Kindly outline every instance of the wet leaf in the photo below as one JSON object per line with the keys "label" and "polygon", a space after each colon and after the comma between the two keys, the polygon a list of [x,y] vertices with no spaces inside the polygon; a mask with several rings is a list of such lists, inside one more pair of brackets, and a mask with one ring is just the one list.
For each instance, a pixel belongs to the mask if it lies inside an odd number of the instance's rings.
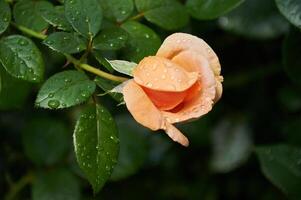
{"label": "wet leaf", "polygon": [[74,132],[74,146],[77,160],[80,167],[83,171],[93,188],[94,192],[98,192],[104,185],[109,178],[117,161],[119,149],[119,142],[116,124],[107,109],[102,106],[97,104],[98,105],[88,105],[82,112],[76,124]]}
{"label": "wet leaf", "polygon": [[84,73],[73,70],[67,70],[56,74],[51,77],[44,83],[39,92],[36,100],[35,105],[42,108],[54,109],[58,109],[65,108],[80,104],[88,100],[93,93],[96,87],[94,82],[90,80]]}

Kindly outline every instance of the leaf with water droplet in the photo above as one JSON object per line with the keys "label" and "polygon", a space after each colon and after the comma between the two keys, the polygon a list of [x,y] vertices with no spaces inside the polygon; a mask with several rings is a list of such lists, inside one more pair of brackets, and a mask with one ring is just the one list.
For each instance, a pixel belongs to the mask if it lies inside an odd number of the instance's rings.
{"label": "leaf with water droplet", "polygon": [[14,6],[13,13],[15,21],[18,25],[24,26],[35,31],[41,32],[42,31],[48,27],[48,23],[42,18],[40,11],[40,9],[47,9],[48,7],[52,7],[52,4],[46,1],[23,0],[19,0]]}
{"label": "leaf with water droplet", "polygon": [[0,61],[9,74],[17,78],[32,82],[38,82],[42,81],[44,74],[44,64],[40,50],[36,46],[31,40],[23,36],[17,35],[12,35],[7,37],[0,40]]}
{"label": "leaf with water droplet", "polygon": [[156,1],[152,0],[135,0],[136,7],[139,12],[144,14],[144,16],[148,21],[157,25],[164,29],[169,30],[175,30],[183,27],[187,24],[189,20],[189,16],[185,8],[180,2],[173,0],[160,0]]}
{"label": "leaf with water droplet", "polygon": [[84,38],[83,38],[79,35],[75,33],[60,32],[56,32],[51,34],[42,42],[46,45],[53,50],[57,51],[57,52],[73,54],[73,53],[77,53],[84,50],[86,47],[86,42]]}
{"label": "leaf with water droplet", "polygon": [[119,27],[113,27],[104,30],[99,34],[97,35],[93,41],[93,48],[99,50],[117,50],[125,46],[126,42],[127,42],[128,36],[127,32]]}
{"label": "leaf with water droplet", "polygon": [[50,7],[45,7],[39,10],[41,15],[45,21],[46,21],[50,24],[58,29],[66,31],[71,31],[72,29],[72,28],[70,24],[67,20],[64,13],[64,8],[63,6],[59,6],[53,7],[55,6],[48,6]]}
{"label": "leaf with water droplet", "polygon": [[58,109],[70,107],[84,102],[88,100],[93,93],[96,87],[94,82],[90,80],[84,73],[73,70],[68,70],[56,74],[49,78],[44,84],[41,88],[38,94],[36,101],[36,105],[38,104],[39,107],[53,109]]}
{"label": "leaf with water droplet", "polygon": [[265,176],[275,185],[279,188],[285,193],[292,199],[300,199],[301,197],[300,184],[301,186],[301,166],[299,162],[301,158],[301,148],[293,146],[285,145],[279,144],[281,145],[270,145],[257,147],[255,151],[259,159],[262,171]]}
{"label": "leaf with water droplet", "polygon": [[67,19],[74,29],[75,30],[80,34],[86,37],[87,38],[93,37],[97,34],[101,27],[102,21],[102,10],[100,5],[98,1],[96,0],[66,0],[64,4],[65,4],[65,15]]}
{"label": "leaf with water droplet", "polygon": [[7,28],[8,27],[11,20],[11,10],[7,2],[3,0],[0,0],[0,34],[4,32]]}
{"label": "leaf with water droplet", "polygon": [[[124,49],[124,53],[127,60],[129,60],[133,61],[137,63],[143,58],[147,56],[154,55],[157,51],[161,44],[161,41],[159,37],[153,30],[146,26],[137,22],[133,21],[127,21],[120,26],[129,33],[129,38],[126,46]],[[150,38],[146,39],[145,35],[148,34]]]}
{"label": "leaf with water droplet", "polygon": [[131,15],[134,10],[134,5],[133,0],[99,0],[104,12],[104,16],[109,19],[117,22],[121,22],[125,20]]}
{"label": "leaf with water droplet", "polygon": [[[85,109],[82,112],[82,114],[78,120],[74,132],[74,146],[77,160],[81,169],[82,169],[93,188],[94,192],[98,192],[109,178],[116,163],[112,161],[118,159],[119,144],[109,138],[112,136],[117,139],[118,137],[117,128],[113,120],[107,120],[112,117],[106,108],[100,105],[96,104],[97,105],[87,105]],[[83,115],[88,116],[95,116],[94,118],[88,117],[83,117]]]}

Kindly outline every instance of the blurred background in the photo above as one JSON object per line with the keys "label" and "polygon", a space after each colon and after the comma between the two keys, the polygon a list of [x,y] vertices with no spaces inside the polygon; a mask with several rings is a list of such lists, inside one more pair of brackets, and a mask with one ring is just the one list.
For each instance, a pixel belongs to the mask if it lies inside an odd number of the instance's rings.
{"label": "blurred background", "polygon": [[[222,67],[224,93],[221,99],[210,113],[195,121],[178,125],[190,140],[190,146],[185,148],[173,142],[162,132],[152,132],[138,125],[129,114],[124,105],[118,106],[116,101],[109,95],[99,97],[99,101],[107,107],[114,117],[118,126],[121,147],[118,162],[110,179],[99,193],[94,196],[91,187],[78,166],[75,158],[72,140],[73,128],[82,106],[73,107],[69,109],[54,111],[35,108],[34,103],[37,93],[41,85],[34,85],[7,76],[1,67],[0,120],[0,199],[54,199],[116,199],[213,200],[267,200],[300,199],[301,177],[301,122],[300,118],[301,104],[300,82],[301,56],[301,31],[290,23],[280,12],[273,0],[246,0],[240,2],[228,12],[223,13],[213,19],[205,19],[197,14],[203,9],[191,1],[179,1],[187,10],[190,15],[189,23],[175,30],[166,30],[147,19],[140,17],[139,22],[149,27],[157,33],[162,40],[174,32],[187,32],[204,39],[214,50],[219,57]],[[36,41],[45,59],[47,78],[60,70],[65,63],[64,57]],[[102,51],[107,58],[128,58],[122,51]],[[298,0],[289,2],[296,2],[294,9],[300,12],[301,4]],[[59,6],[59,1],[50,1]],[[98,87],[99,94],[104,92]],[[17,32],[11,27],[11,32]],[[131,60],[138,62],[139,58]],[[218,1],[222,4],[227,1]]]}

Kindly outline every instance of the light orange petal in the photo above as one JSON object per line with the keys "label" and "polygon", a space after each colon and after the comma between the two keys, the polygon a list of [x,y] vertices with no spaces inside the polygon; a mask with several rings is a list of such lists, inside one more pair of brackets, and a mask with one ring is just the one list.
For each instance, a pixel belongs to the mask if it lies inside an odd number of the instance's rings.
{"label": "light orange petal", "polygon": [[158,51],[156,55],[170,59],[171,59],[183,51],[188,50],[195,52],[196,52],[202,55],[208,60],[210,68],[211,68],[216,76],[220,75],[221,69],[221,68],[218,57],[217,56],[210,46],[203,40],[195,36],[189,34],[183,33],[175,33],[166,38],[161,46]]}
{"label": "light orange petal", "polygon": [[179,92],[184,91],[191,87],[198,79],[198,75],[195,71],[190,73],[186,71],[180,66],[173,62],[165,58],[155,56],[151,56],[143,59],[133,71],[134,80],[140,85],[153,90],[172,92]]}
{"label": "light orange petal", "polygon": [[143,90],[134,80],[130,80],[124,87],[123,90],[124,100],[129,111],[138,123],[139,123],[146,127],[151,129],[152,130],[156,130],[160,129],[164,125],[164,121],[161,113],[155,106],[148,97]]}
{"label": "light orange petal", "polygon": [[189,67],[193,67],[199,70],[199,80],[201,89],[196,91],[200,93],[190,100],[185,102],[183,106],[179,111],[175,113],[166,111],[162,112],[164,117],[168,119],[170,123],[180,122],[195,118],[198,118],[203,115],[209,112],[212,108],[213,103],[216,97],[216,80],[212,70],[210,69],[209,64],[204,57],[195,52],[187,51],[183,51],[173,58],[173,61],[177,63],[185,68]]}
{"label": "light orange petal", "polygon": [[176,127],[171,124],[167,122],[165,124],[165,131],[168,136],[174,141],[177,142],[182,145],[186,147],[189,146],[189,141],[186,136],[181,133]]}

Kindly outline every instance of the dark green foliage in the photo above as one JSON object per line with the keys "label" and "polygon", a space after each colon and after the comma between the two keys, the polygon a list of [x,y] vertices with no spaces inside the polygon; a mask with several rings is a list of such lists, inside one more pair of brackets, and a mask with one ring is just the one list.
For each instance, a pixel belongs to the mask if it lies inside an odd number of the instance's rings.
{"label": "dark green foliage", "polygon": [[103,186],[110,176],[114,167],[117,162],[118,155],[119,149],[119,142],[117,128],[115,124],[114,120],[108,111],[103,107],[103,106],[96,104],[98,105],[88,105],[82,112],[76,124],[74,132],[74,141],[75,153],[80,167],[83,171],[93,187],[94,192],[98,192]]}
{"label": "dark green foliage", "polygon": [[0,61],[9,74],[17,78],[32,82],[40,82],[43,80],[44,72],[44,62],[40,51],[33,42],[29,39],[23,36],[19,35],[13,35],[8,37],[0,39]]}
{"label": "dark green foliage", "polygon": [[0,3],[0,34],[4,32],[7,28],[9,25],[11,18],[11,11],[9,6],[8,3],[7,3],[3,0],[1,0]]}
{"label": "dark green foliage", "polygon": [[88,100],[93,93],[95,89],[95,85],[93,81],[89,80],[89,79],[84,73],[73,70],[68,70],[70,71],[65,71],[57,74],[48,79],[41,88],[37,96],[36,103],[35,101],[36,106],[44,108],[55,109],[65,108],[79,104],[80,104]]}

